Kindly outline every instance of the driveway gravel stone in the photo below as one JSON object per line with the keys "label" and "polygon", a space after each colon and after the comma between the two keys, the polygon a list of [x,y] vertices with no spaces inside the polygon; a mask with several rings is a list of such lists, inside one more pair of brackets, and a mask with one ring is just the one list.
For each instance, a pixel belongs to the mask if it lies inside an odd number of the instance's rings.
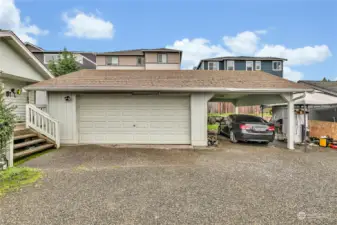
{"label": "driveway gravel stone", "polygon": [[337,224],[337,195],[336,191],[337,179],[337,152],[312,152],[308,153],[294,152],[271,146],[224,143],[218,148],[206,150],[194,150],[134,148],[118,148],[94,145],[63,147],[27,162],[23,165],[43,169],[44,177],[37,184],[25,187],[18,192],[9,193],[0,200],[0,224],[5,225],[20,224],[35,225],[78,225],[95,224],[99,225],[124,224]]}

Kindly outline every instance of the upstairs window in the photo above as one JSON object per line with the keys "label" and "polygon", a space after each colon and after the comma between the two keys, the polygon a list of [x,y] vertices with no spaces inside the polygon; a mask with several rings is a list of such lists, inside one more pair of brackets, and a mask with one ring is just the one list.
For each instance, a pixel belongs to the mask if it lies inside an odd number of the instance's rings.
{"label": "upstairs window", "polygon": [[235,66],[234,61],[227,61],[227,70],[235,70]]}
{"label": "upstairs window", "polygon": [[208,70],[218,70],[218,62],[208,62]]}
{"label": "upstairs window", "polygon": [[282,71],[282,62],[280,61],[273,61],[272,64],[272,70],[275,71]]}
{"label": "upstairs window", "polygon": [[167,63],[167,54],[158,54],[158,63]]}
{"label": "upstairs window", "polygon": [[44,54],[44,64],[48,64],[50,60],[51,61],[55,61],[56,62],[58,60],[59,54]]}
{"label": "upstairs window", "polygon": [[119,62],[118,56],[107,56],[106,59],[106,65],[111,65],[116,66],[120,63]]}
{"label": "upstairs window", "polygon": [[253,71],[253,61],[246,61],[246,71]]}
{"label": "upstairs window", "polygon": [[144,65],[144,57],[137,57],[137,65],[139,66]]}
{"label": "upstairs window", "polygon": [[261,70],[261,61],[256,61],[255,64],[255,70]]}

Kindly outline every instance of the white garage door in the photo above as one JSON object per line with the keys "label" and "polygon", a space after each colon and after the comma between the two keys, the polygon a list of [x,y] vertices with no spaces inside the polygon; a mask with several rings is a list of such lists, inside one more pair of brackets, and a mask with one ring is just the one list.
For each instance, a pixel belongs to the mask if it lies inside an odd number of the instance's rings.
{"label": "white garage door", "polygon": [[102,143],[112,144],[121,143],[152,144],[190,144],[190,99],[188,96],[178,97],[158,96],[106,95],[91,95],[83,95],[79,96],[79,143]]}

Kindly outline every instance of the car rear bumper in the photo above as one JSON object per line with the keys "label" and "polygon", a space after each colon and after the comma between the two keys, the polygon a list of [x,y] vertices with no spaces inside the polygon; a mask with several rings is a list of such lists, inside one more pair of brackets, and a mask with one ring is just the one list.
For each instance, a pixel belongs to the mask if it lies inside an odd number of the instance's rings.
{"label": "car rear bumper", "polygon": [[274,140],[274,133],[272,132],[268,133],[237,133],[236,135],[236,139],[239,141],[245,141],[262,142],[273,142]]}

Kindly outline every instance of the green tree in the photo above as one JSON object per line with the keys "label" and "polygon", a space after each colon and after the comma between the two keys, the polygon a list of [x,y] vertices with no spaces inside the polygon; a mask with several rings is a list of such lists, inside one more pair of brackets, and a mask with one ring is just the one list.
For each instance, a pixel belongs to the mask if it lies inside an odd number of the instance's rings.
{"label": "green tree", "polygon": [[48,66],[49,69],[54,76],[59,76],[73,72],[78,71],[80,68],[77,63],[74,54],[66,50],[68,49],[64,48],[63,52],[59,55],[57,60],[53,60],[49,61]]}
{"label": "green tree", "polygon": [[5,103],[4,92],[1,86],[0,87],[0,155],[5,153],[8,142],[11,138],[12,137],[16,121],[16,117],[14,113],[14,111],[16,107],[10,104]]}
{"label": "green tree", "polygon": [[322,80],[324,82],[329,82],[332,81],[328,79],[327,80],[325,76]]}

